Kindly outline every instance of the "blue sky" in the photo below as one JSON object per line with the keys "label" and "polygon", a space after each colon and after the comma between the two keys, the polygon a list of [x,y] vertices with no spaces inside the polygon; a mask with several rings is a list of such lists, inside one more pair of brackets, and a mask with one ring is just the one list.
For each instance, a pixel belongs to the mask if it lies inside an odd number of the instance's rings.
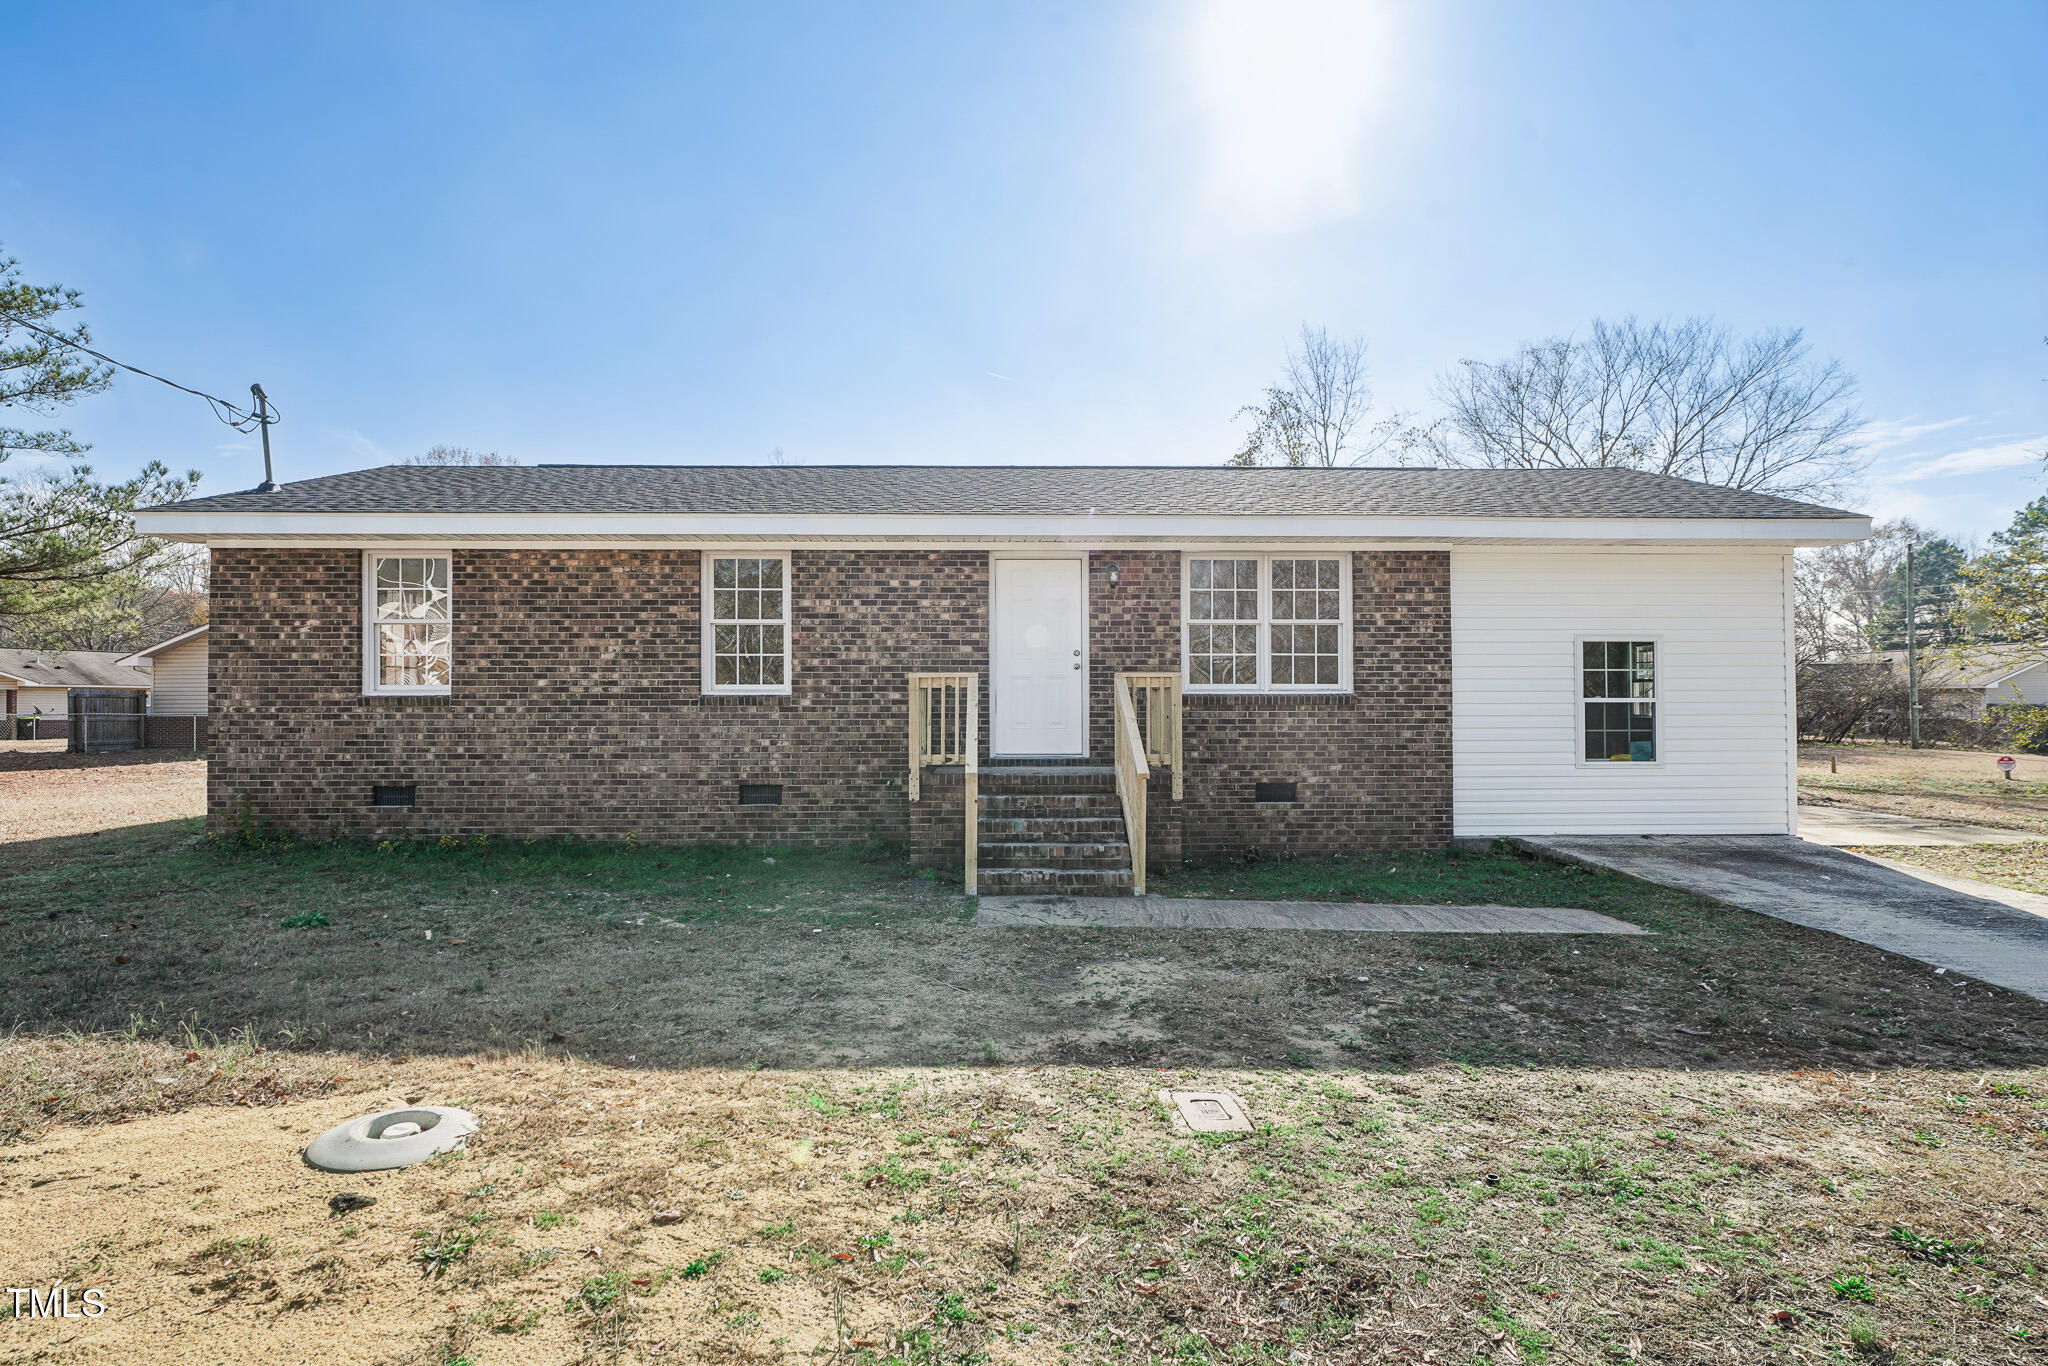
{"label": "blue sky", "polygon": [[[275,434],[282,478],[360,467],[450,442],[538,460],[867,462],[1208,462],[1235,449],[1234,411],[1272,378],[1300,321],[1368,337],[1381,408],[1427,409],[1434,374],[1603,316],[1708,313],[1739,329],[1795,324],[1860,376],[1877,464],[1858,506],[1980,536],[2048,485],[2028,451],[2048,442],[2048,105],[2038,98],[2048,5],[1214,4],[705,6],[125,4],[35,7],[14,12],[0,239],[34,277],[83,288],[97,341],[114,354],[232,397],[260,378],[286,416]],[[208,491],[244,488],[261,476],[256,450],[187,397],[129,379],[66,417],[109,474],[153,457],[203,470]]]}

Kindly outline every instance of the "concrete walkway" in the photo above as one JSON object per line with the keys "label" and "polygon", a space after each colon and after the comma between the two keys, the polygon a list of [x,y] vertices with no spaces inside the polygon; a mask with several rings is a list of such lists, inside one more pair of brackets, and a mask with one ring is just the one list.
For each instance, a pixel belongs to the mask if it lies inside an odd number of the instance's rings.
{"label": "concrete walkway", "polygon": [[1873,811],[1836,807],[1800,806],[1799,837],[1806,841],[1835,847],[1858,846],[1949,846],[2018,843],[2048,838],[2038,833]]}
{"label": "concrete walkway", "polygon": [[1003,927],[1223,929],[1324,930],[1362,932],[1492,934],[1509,933],[1586,934],[1646,934],[1640,926],[1583,909],[1359,904],[1146,897],[983,896],[978,900],[976,926]]}
{"label": "concrete walkway", "polygon": [[2048,1000],[2048,897],[1944,877],[1787,836],[1555,836],[1517,841],[1538,853],[1610,869],[1693,892],[1797,924],[1820,929]]}

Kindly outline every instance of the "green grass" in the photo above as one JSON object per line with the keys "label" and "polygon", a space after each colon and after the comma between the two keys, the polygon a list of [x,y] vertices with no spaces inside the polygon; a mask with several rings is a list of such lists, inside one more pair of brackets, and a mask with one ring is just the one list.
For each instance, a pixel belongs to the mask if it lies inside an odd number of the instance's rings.
{"label": "green grass", "polygon": [[420,1245],[414,1252],[414,1260],[419,1263],[426,1274],[437,1278],[445,1274],[449,1268],[469,1257],[484,1236],[481,1230],[472,1228],[447,1233],[437,1236],[423,1230],[413,1235]]}
{"label": "green grass", "polygon": [[1634,896],[1643,892],[1645,884],[1522,856],[1503,843],[1486,852],[1447,851],[1320,859],[1236,861],[1151,875],[1147,891],[1170,896],[1453,905],[1460,904],[1576,906],[1606,878],[1610,887],[1625,883]]}
{"label": "green grass", "polygon": [[[987,930],[974,926],[971,903],[910,869],[900,850],[680,848],[482,840],[249,846],[201,841],[191,827],[105,836],[0,876],[13,935],[0,967],[0,994],[23,1029],[42,1038],[104,1033],[205,1047],[233,1037],[240,1056],[321,1046],[378,1051],[572,1053],[625,1066],[804,1066],[853,1057],[906,1064],[1090,1062],[1405,1069],[1432,1064],[1644,1066],[1994,1064],[2039,1056],[2048,1038],[2048,1009],[1988,988],[1931,977],[1877,951],[1619,875],[1527,857],[1508,849],[1228,864],[1160,875],[1154,889],[1178,895],[1584,907],[1652,930],[1649,936]],[[0,1075],[0,1132],[31,1132],[47,1117],[149,1113],[204,1091],[209,1072],[176,1066],[177,1083],[96,1108],[91,1077]],[[863,1175],[906,1193],[925,1183],[930,1130],[900,1123],[891,1137],[899,1159]],[[854,1102],[893,1115],[902,1097],[880,1091]],[[850,1098],[816,1094],[802,1103],[831,1117]],[[329,923],[308,931],[279,923],[317,915]]]}
{"label": "green grass", "polygon": [[[707,917],[733,912],[779,892],[800,900],[830,899],[830,894],[896,888],[911,878],[900,850],[892,847],[747,849],[712,845],[667,848],[567,840],[499,842],[482,836],[412,841],[281,841],[250,847],[234,838],[200,839],[202,823],[194,819],[140,837],[157,868],[156,885],[196,895],[224,891],[295,916],[320,917],[328,913],[321,898],[334,894],[408,889],[421,900],[466,895],[484,881],[504,891],[579,896],[601,893],[621,899],[688,896],[688,912]],[[115,883],[79,863],[68,862],[19,875],[24,895],[56,883],[77,891]],[[102,851],[124,843],[119,833],[100,838]]]}

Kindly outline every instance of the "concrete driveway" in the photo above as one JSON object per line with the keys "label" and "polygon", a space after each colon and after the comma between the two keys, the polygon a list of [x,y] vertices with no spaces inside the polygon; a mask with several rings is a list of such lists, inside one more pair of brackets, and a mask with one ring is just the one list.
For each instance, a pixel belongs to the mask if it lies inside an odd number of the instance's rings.
{"label": "concrete driveway", "polygon": [[1837,847],[1860,846],[1905,846],[1928,847],[2019,843],[2048,838],[2032,832],[1920,817],[1837,807],[1801,806],[1798,834],[1803,840]]}
{"label": "concrete driveway", "polygon": [[1518,841],[1535,852],[1614,870],[1709,897],[1790,922],[1834,933],[2048,1001],[2048,898],[1947,877],[1937,878],[1898,865],[1790,836],[1554,836]]}

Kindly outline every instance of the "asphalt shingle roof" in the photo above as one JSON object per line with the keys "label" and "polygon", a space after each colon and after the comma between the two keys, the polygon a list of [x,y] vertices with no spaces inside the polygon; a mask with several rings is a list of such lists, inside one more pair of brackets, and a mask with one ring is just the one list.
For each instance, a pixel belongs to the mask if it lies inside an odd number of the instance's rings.
{"label": "asphalt shingle roof", "polygon": [[153,680],[150,671],[120,665],[114,662],[127,657],[126,652],[52,651],[0,649],[0,673],[37,686],[67,687],[151,688]]}
{"label": "asphalt shingle roof", "polygon": [[237,492],[165,505],[153,511],[305,513],[510,514],[992,515],[1057,516],[1096,514],[1184,516],[1253,515],[1805,519],[1861,516],[1792,500],[1625,469],[1478,470],[1370,468],[1319,469],[1158,466],[795,466],[540,465],[501,467],[388,466],[289,483],[272,492]]}

